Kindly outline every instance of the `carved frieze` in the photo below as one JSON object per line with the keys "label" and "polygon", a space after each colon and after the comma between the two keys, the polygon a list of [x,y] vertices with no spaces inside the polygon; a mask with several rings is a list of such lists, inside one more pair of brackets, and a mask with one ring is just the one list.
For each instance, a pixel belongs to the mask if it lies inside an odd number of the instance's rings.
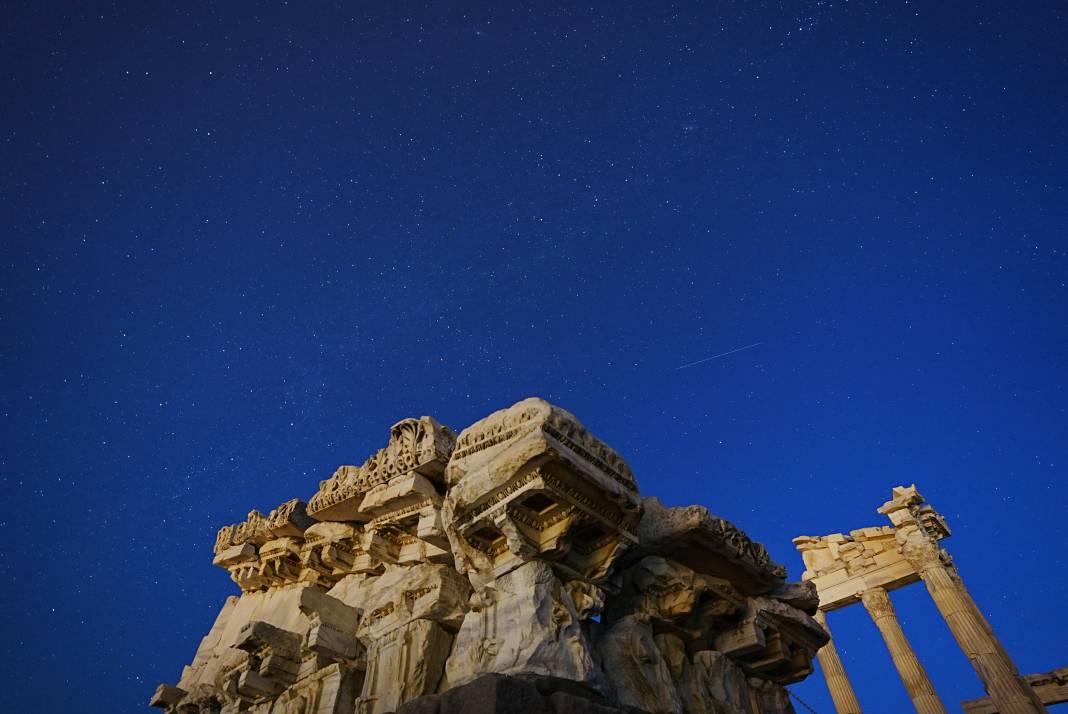
{"label": "carved frieze", "polygon": [[865,591],[875,588],[891,590],[919,581],[923,567],[950,565],[952,561],[938,541],[951,535],[944,518],[925,503],[914,486],[894,488],[894,497],[877,510],[891,520],[892,525],[861,528],[847,534],[837,533],[824,536],[800,536],[792,540],[805,564],[804,580],[812,582],[819,592],[820,608],[829,611],[858,602]]}
{"label": "carved frieze", "polygon": [[772,561],[766,549],[763,545],[748,538],[742,530],[728,521],[713,515],[705,507],[666,508],[657,498],[645,498],[643,504],[645,513],[642,519],[639,534],[641,544],[625,557],[628,563],[637,561],[649,554],[659,554],[684,564],[698,572],[714,574],[727,578],[747,595],[767,592],[785,583],[786,568]]}
{"label": "carved frieze", "polygon": [[388,483],[391,479],[414,472],[439,484],[455,443],[454,433],[431,417],[425,416],[418,419],[412,418],[402,420],[392,427],[388,444],[366,460],[361,466],[340,466],[330,478],[321,482],[319,491],[308,502],[308,513],[318,520],[361,521],[370,520],[372,514],[360,508],[365,494],[377,486]]}
{"label": "carved frieze", "polygon": [[443,513],[457,568],[470,575],[476,587],[536,558],[553,564],[562,580],[582,579],[595,584],[605,579],[619,555],[637,542],[637,525],[641,515],[640,501],[633,475],[619,454],[588,432],[572,415],[539,399],[527,399],[477,422],[459,435],[457,448],[445,472],[449,488]]}

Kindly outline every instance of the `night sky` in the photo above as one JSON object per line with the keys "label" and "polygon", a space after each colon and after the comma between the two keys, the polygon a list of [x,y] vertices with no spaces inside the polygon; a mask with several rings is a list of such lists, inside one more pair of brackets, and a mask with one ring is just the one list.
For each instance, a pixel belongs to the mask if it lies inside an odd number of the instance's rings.
{"label": "night sky", "polygon": [[[3,655],[6,712],[142,711],[157,682],[175,682],[234,584],[211,561],[215,530],[294,496],[309,498],[339,463],[362,463],[400,418],[429,414],[456,429],[535,394],[567,408],[630,461],[642,491],[675,506],[698,502],[745,528],[799,579],[803,567],[790,538],[887,523],[876,511],[895,485],[915,482],[954,529],[947,546],[1006,647],[1026,673],[1065,665],[1068,591],[1068,237],[1068,7],[1061,2],[993,3],[822,2],[514,4],[292,3],[5,3],[1,12],[0,315]],[[893,594],[905,629],[949,709],[983,690],[921,585]],[[909,711],[908,699],[874,626],[859,606],[830,617],[848,671],[868,713]],[[819,712],[833,711],[821,674],[791,689]]]}

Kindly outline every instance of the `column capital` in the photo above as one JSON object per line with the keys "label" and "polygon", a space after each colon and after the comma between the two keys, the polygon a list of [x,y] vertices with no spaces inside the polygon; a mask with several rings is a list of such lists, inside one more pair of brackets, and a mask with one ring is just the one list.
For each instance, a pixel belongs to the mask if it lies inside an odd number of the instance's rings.
{"label": "column capital", "polygon": [[902,554],[918,573],[935,566],[942,566],[946,565],[944,551],[936,539],[932,538],[918,523],[913,522],[896,527],[895,536]]}
{"label": "column capital", "polygon": [[875,587],[867,590],[861,593],[861,599],[864,606],[872,617],[874,619],[886,617],[896,617],[896,613],[887,591],[881,587]]}
{"label": "column capital", "polygon": [[886,590],[881,587],[874,587],[861,593],[861,600],[884,639],[896,668],[918,714],[946,714],[946,710],[939,699],[927,674],[916,656],[899,623],[890,598]]}

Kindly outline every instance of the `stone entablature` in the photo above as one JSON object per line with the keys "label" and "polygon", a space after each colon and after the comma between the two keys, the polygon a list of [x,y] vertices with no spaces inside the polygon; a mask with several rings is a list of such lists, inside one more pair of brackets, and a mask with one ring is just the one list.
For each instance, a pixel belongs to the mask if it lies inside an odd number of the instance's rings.
{"label": "stone entablature", "polygon": [[852,531],[847,535],[838,533],[820,537],[801,536],[793,540],[807,567],[802,577],[816,586],[820,594],[822,611],[831,611],[860,601],[863,593],[872,588],[894,589],[919,581],[919,573],[901,553],[892,527],[872,527]]}
{"label": "stone entablature", "polygon": [[318,521],[368,521],[372,510],[363,506],[364,497],[377,487],[385,486],[395,477],[417,474],[433,481],[439,481],[455,445],[455,433],[431,417],[426,417],[405,419],[392,426],[390,442],[358,467],[349,465],[340,466],[330,478],[320,483],[320,490],[309,499],[308,513]]}
{"label": "stone entablature", "polygon": [[540,399],[527,399],[478,421],[457,435],[430,417],[402,420],[391,428],[389,443],[359,466],[341,466],[306,503],[293,498],[266,514],[252,510],[244,521],[219,530],[213,562],[228,571],[242,594],[228,600],[176,686],[160,685],[152,702],[172,714],[385,714],[457,689],[478,692],[491,675],[567,684],[568,696],[583,692],[605,706],[657,713],[774,714],[793,711],[782,685],[804,678],[828,634],[814,618],[818,599],[813,585],[785,583],[785,569],[735,526],[700,507],[670,508],[640,496],[633,473],[620,454],[589,433],[573,415]]}

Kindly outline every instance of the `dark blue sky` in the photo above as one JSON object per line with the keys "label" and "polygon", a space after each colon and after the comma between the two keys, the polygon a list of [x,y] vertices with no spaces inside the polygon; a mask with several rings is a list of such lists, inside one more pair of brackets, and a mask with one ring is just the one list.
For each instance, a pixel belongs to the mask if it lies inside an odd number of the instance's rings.
{"label": "dark blue sky", "polygon": [[[139,711],[158,681],[175,682],[233,583],[210,563],[215,529],[296,495],[307,499],[339,463],[357,463],[385,443],[396,419],[428,413],[457,429],[525,396],[541,395],[572,411],[631,462],[642,490],[675,505],[698,502],[743,526],[798,578],[803,567],[789,539],[885,523],[874,511],[897,485],[915,481],[955,529],[949,545],[972,592],[1024,671],[1065,665],[1068,424],[1068,28],[1064,3],[822,2],[444,4],[190,3],[6,3],[2,11],[0,250],[3,542],[5,705],[10,711]],[[920,585],[894,595],[904,626],[949,708],[983,690]],[[874,627],[858,607],[830,618],[845,662],[868,713],[907,711],[907,698]],[[819,673],[793,690],[822,713],[832,709]],[[757,347],[679,370],[680,365],[757,342]]]}

